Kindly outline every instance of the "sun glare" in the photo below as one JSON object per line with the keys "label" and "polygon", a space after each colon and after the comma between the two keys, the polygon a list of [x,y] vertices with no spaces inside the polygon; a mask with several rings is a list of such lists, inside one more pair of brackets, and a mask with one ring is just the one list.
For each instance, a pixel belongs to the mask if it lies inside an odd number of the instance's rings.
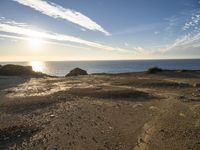
{"label": "sun glare", "polygon": [[32,61],[33,62],[30,62],[31,67],[32,66],[33,71],[38,72],[43,72],[45,67],[45,66],[44,62],[40,61]]}
{"label": "sun glare", "polygon": [[31,49],[36,50],[40,49],[42,45],[42,43],[41,39],[37,38],[30,38],[29,40],[29,44],[31,48]]}

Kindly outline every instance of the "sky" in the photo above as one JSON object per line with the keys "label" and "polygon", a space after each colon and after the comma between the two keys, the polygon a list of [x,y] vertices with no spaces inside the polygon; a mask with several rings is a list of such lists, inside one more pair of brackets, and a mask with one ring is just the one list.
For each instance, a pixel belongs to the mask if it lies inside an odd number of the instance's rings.
{"label": "sky", "polygon": [[200,58],[200,0],[124,0],[71,0],[0,0],[0,61],[36,61],[34,60],[51,61],[78,60],[114,60],[149,59],[171,59],[194,58]]}

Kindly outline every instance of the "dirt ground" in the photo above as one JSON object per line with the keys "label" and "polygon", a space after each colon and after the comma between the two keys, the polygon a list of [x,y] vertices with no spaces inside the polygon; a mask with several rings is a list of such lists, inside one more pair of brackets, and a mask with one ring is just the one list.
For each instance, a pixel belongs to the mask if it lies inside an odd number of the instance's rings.
{"label": "dirt ground", "polygon": [[149,149],[152,150],[200,150],[200,72],[166,72],[154,74],[140,73],[115,74],[111,75],[104,74],[62,78],[62,77],[29,78],[17,77],[0,77],[0,149],[30,149],[34,150],[38,149],[59,150],[145,150]]}

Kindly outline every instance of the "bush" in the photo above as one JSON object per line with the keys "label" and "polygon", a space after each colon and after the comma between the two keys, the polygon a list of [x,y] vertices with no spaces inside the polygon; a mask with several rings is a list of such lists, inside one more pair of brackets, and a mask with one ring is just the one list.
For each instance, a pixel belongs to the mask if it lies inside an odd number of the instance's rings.
{"label": "bush", "polygon": [[161,72],[164,71],[160,68],[156,67],[151,67],[153,68],[149,68],[147,72],[152,74],[155,73]]}

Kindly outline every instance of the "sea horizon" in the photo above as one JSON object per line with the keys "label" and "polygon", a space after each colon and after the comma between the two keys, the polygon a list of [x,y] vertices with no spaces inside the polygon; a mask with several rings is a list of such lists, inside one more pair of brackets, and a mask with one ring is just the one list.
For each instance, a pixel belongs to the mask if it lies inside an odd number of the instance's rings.
{"label": "sea horizon", "polygon": [[115,73],[136,72],[140,72],[145,71],[149,68],[154,67],[159,67],[163,69],[178,70],[200,70],[200,59],[152,59],[148,60],[95,60],[81,61],[83,60],[75,61],[20,61],[22,62],[14,61],[0,62],[0,65],[13,64],[27,66],[32,66],[33,70],[36,71],[45,73],[50,75],[59,76],[64,76],[71,70],[77,67],[85,70],[89,73]]}

